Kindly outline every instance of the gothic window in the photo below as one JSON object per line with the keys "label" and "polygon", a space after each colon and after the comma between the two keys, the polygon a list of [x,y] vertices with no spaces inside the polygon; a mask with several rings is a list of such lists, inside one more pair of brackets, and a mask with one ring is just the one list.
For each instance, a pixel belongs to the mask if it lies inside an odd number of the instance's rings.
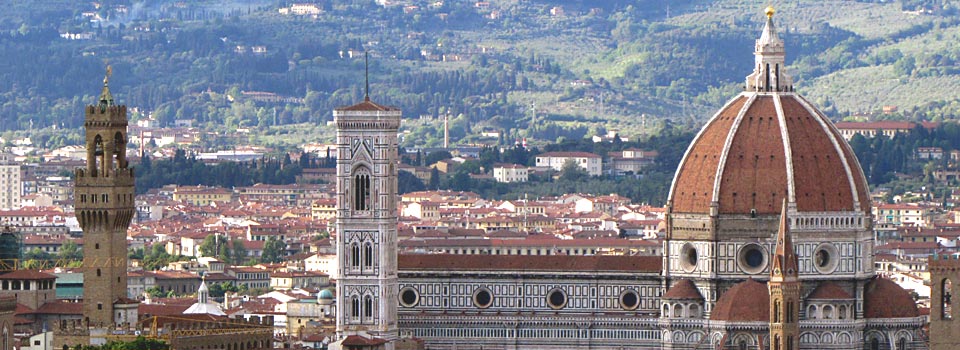
{"label": "gothic window", "polygon": [[351,251],[350,253],[351,265],[352,268],[359,268],[360,264],[360,248],[358,244],[356,243],[352,243],[350,247]]}
{"label": "gothic window", "polygon": [[372,321],[373,313],[373,301],[372,296],[368,295],[364,297],[364,303],[363,307],[364,311],[364,316],[366,321]]}
{"label": "gothic window", "polygon": [[371,242],[366,242],[364,246],[364,268],[373,268],[374,262],[373,264],[374,256],[373,246]]}
{"label": "gothic window", "polygon": [[774,322],[777,323],[781,323],[781,304],[779,300],[776,300],[774,304]]}
{"label": "gothic window", "polygon": [[358,296],[353,296],[351,299],[351,312],[350,317],[354,319],[355,319],[359,318],[360,314],[360,301]]}
{"label": "gothic window", "polygon": [[907,339],[905,338],[899,338],[897,345],[897,349],[900,350],[907,350],[907,343],[906,345]]}
{"label": "gothic window", "polygon": [[787,312],[786,310],[787,316],[786,314],[787,323],[791,323],[794,322],[793,316],[794,306],[794,302],[787,302]]}
{"label": "gothic window", "polygon": [[944,279],[941,283],[941,319],[946,320],[951,320],[952,318],[951,293],[952,295],[952,281],[949,279]]}
{"label": "gothic window", "polygon": [[879,340],[875,338],[870,341],[870,350],[879,350]]}
{"label": "gothic window", "polygon": [[356,170],[353,176],[353,188],[354,202],[353,209],[356,211],[365,211],[370,210],[371,204],[370,188],[371,186],[370,172],[367,168],[361,167]]}

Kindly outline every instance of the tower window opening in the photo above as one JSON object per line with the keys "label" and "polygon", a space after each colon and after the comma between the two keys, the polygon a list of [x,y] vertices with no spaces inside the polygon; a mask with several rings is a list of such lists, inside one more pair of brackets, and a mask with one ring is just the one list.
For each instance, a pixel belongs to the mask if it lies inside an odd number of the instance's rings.
{"label": "tower window opening", "polygon": [[94,147],[93,160],[92,164],[88,164],[88,167],[92,166],[91,172],[91,176],[94,177],[105,175],[104,162],[105,164],[104,154],[105,154],[103,142],[101,135],[97,135],[94,140],[93,149]]}
{"label": "tower window opening", "polygon": [[354,210],[359,211],[365,211],[370,210],[370,172],[365,168],[359,168],[355,174],[353,179],[354,195]]}
{"label": "tower window opening", "polygon": [[364,306],[363,304],[364,312],[364,317],[369,319],[373,317],[373,300],[371,296],[367,295],[364,299]]}
{"label": "tower window opening", "polygon": [[941,283],[941,320],[952,320],[952,304],[951,300],[952,296],[952,281],[949,279],[944,279]]}
{"label": "tower window opening", "polygon": [[374,267],[373,266],[373,256],[374,254],[373,247],[372,243],[368,242],[367,242],[364,247],[364,263],[365,267],[370,268]]}
{"label": "tower window opening", "polygon": [[355,243],[351,245],[351,255],[350,253],[351,265],[352,267],[357,268],[360,266],[360,246]]}

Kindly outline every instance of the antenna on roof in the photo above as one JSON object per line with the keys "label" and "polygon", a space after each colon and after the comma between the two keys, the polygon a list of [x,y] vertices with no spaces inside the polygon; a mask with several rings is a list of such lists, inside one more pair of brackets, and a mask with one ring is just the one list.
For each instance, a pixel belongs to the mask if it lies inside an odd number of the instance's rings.
{"label": "antenna on roof", "polygon": [[365,66],[365,95],[364,99],[365,101],[369,101],[370,100],[369,95],[369,69],[368,52],[366,51],[364,52]]}

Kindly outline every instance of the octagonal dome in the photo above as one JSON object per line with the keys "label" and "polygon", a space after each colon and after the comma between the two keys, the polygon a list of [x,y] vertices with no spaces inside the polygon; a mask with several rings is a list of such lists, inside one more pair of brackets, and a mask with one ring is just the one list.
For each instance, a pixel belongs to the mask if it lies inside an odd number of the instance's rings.
{"label": "octagonal dome", "polygon": [[784,197],[799,212],[836,212],[849,211],[870,212],[869,192],[862,170],[852,150],[829,119],[812,104],[794,91],[792,80],[784,68],[784,43],[776,34],[772,18],[768,18],[764,31],[756,43],[754,72],[746,78],[745,91],[731,100],[710,119],[691,143],[676,172],[668,200],[671,213],[710,214],[778,214]]}

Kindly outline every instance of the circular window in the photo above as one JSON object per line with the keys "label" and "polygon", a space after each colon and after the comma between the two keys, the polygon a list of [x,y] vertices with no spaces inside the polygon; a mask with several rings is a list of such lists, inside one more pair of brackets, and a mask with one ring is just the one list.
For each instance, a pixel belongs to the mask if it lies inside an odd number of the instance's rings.
{"label": "circular window", "polygon": [[762,272],[767,265],[767,254],[764,248],[760,245],[751,243],[742,247],[738,255],[738,264],[743,271],[750,274],[756,274]]}
{"label": "circular window", "polygon": [[548,292],[547,296],[547,300],[548,306],[554,309],[562,309],[565,305],[567,301],[567,297],[565,293],[562,289],[557,288]]}
{"label": "circular window", "polygon": [[474,306],[481,308],[485,308],[490,307],[493,301],[493,297],[489,289],[485,288],[479,288],[474,292],[473,299]]}
{"label": "circular window", "polygon": [[681,250],[680,259],[681,268],[687,272],[691,272],[695,270],[697,266],[698,258],[698,253],[695,247],[690,243],[686,243]]}
{"label": "circular window", "polygon": [[815,269],[819,272],[825,274],[832,273],[837,268],[839,261],[839,253],[837,249],[833,244],[827,243],[823,243],[815,248],[812,261]]}
{"label": "circular window", "polygon": [[639,306],[640,300],[638,293],[632,289],[628,289],[621,294],[620,299],[620,303],[622,308],[628,310],[634,310]]}
{"label": "circular window", "polygon": [[409,287],[404,287],[400,292],[400,302],[403,307],[413,307],[417,305],[419,301],[419,295],[415,288]]}

